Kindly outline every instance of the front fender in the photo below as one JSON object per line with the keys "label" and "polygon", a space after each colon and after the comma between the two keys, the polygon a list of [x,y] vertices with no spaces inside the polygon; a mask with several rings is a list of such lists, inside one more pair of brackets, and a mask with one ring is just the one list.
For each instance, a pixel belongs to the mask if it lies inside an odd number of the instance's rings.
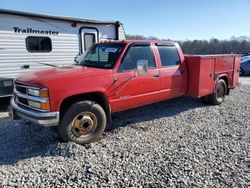
{"label": "front fender", "polygon": [[109,76],[102,77],[98,77],[81,80],[77,80],[73,82],[72,81],[61,84],[54,85],[49,87],[49,93],[50,97],[51,109],[53,111],[58,111],[60,110],[60,106],[65,99],[72,96],[85,94],[90,93],[101,93],[105,94],[109,87],[110,88],[113,84],[113,79],[112,75],[107,75]]}

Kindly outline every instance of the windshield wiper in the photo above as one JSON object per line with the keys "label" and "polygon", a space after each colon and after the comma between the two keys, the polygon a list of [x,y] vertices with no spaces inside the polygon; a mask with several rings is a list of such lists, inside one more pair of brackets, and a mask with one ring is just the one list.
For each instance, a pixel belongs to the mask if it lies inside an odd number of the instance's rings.
{"label": "windshield wiper", "polygon": [[37,63],[40,64],[50,66],[55,67],[59,67],[57,66],[52,64],[42,63]]}

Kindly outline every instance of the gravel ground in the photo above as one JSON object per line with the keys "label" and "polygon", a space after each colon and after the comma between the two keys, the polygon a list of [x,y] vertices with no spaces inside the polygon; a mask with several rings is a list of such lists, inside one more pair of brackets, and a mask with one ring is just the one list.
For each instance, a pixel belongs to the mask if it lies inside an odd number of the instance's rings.
{"label": "gravel ground", "polygon": [[113,122],[101,140],[98,142],[83,146],[70,143],[61,143],[58,139],[56,128],[45,128],[20,121],[10,121],[5,110],[1,106],[0,119],[0,186],[15,187],[129,187],[250,187],[250,82],[250,77],[241,78],[242,84],[240,88],[234,89],[221,106],[208,106],[195,99],[185,97],[115,114]]}

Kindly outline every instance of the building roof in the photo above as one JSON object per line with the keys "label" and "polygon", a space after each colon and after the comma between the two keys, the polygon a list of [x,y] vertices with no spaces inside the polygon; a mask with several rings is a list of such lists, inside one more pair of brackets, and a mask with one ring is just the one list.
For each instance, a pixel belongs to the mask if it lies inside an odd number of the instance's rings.
{"label": "building roof", "polygon": [[42,18],[58,20],[66,21],[70,21],[80,23],[99,24],[113,24],[120,23],[117,21],[103,21],[87,19],[76,18],[70,17],[58,16],[42,14],[26,12],[18,11],[14,10],[0,9],[0,14],[5,14],[16,15],[28,17],[33,17]]}

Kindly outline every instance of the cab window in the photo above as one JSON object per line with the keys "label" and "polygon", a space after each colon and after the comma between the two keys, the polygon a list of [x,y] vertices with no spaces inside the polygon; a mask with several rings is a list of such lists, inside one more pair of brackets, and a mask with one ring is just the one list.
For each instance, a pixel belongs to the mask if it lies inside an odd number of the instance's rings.
{"label": "cab window", "polygon": [[173,45],[164,45],[166,46],[162,45],[164,46],[157,46],[160,56],[161,60],[161,64],[163,67],[170,66],[175,66],[180,64],[180,59],[179,54],[177,48]]}
{"label": "cab window", "polygon": [[154,56],[151,48],[148,44],[148,46],[139,46],[135,45],[137,46],[131,46],[128,50],[125,56],[122,61],[121,66],[120,64],[119,70],[120,72],[123,71],[133,70],[136,69],[137,65],[137,61],[140,60],[147,60],[148,62],[148,68],[155,68],[156,66]]}

